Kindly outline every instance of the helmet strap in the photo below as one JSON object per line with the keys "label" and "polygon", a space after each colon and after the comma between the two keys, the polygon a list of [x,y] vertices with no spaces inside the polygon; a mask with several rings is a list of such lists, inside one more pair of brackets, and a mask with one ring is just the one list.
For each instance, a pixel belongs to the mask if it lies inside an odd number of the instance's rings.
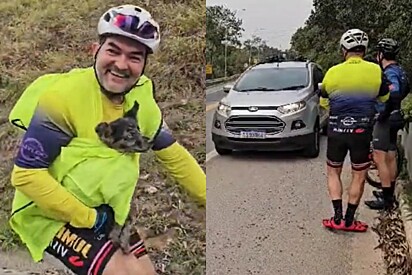
{"label": "helmet strap", "polygon": [[341,46],[341,51],[343,51],[343,57],[345,61],[348,53],[348,51],[342,44]]}
{"label": "helmet strap", "polygon": [[378,52],[377,57],[377,59],[378,63],[382,70],[383,68],[383,54],[382,52]]}

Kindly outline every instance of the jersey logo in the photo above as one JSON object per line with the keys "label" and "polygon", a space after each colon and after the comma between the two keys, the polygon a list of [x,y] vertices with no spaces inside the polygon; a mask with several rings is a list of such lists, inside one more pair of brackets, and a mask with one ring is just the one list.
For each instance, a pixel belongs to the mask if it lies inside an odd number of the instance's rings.
{"label": "jersey logo", "polygon": [[43,160],[47,158],[48,157],[42,145],[37,139],[33,138],[28,138],[26,139],[25,139],[22,145],[20,150],[21,154],[26,160],[30,161],[34,161],[39,159]]}
{"label": "jersey logo", "polygon": [[84,262],[82,260],[81,261],[79,256],[70,256],[68,260],[70,263],[71,264],[76,267],[82,267],[84,266]]}

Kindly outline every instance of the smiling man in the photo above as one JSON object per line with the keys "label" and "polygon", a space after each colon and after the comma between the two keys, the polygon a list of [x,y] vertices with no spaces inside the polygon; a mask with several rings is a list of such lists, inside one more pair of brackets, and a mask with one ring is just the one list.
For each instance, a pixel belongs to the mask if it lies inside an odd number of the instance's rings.
{"label": "smiling man", "polygon": [[[116,213],[113,206],[102,203],[98,205],[86,205],[69,191],[51,175],[50,169],[60,157],[61,151],[76,138],[98,140],[95,130],[96,125],[103,121],[110,122],[119,118],[137,101],[139,105],[138,120],[142,133],[153,141],[153,150],[160,161],[176,180],[204,206],[206,201],[206,176],[196,161],[185,148],[179,145],[164,125],[160,109],[154,99],[154,86],[151,80],[143,74],[148,56],[156,51],[160,42],[159,26],[152,18],[149,12],[137,6],[125,5],[110,9],[101,16],[98,25],[99,42],[93,45],[94,67],[75,69],[67,73],[47,75],[39,78],[27,88],[9,116],[10,121],[26,131],[12,171],[12,183],[16,190],[10,223],[12,228],[26,245],[35,261],[41,261],[44,251],[57,258],[76,274],[117,274],[156,274],[153,265],[147,254],[143,242],[136,233],[131,239],[131,254],[125,254],[114,248],[108,236],[118,214],[124,216],[128,213]],[[37,108],[31,107],[32,103],[25,95],[40,93]],[[88,194],[93,194],[92,190],[87,190],[89,181],[86,177],[77,184]],[[110,172],[97,167],[97,171],[87,171],[91,175],[98,175],[103,178]],[[64,226],[49,226],[54,219],[63,222]],[[119,192],[116,188],[116,177],[111,179],[113,192]],[[125,193],[123,202],[130,200],[129,194]],[[35,110],[30,115],[30,107]]]}

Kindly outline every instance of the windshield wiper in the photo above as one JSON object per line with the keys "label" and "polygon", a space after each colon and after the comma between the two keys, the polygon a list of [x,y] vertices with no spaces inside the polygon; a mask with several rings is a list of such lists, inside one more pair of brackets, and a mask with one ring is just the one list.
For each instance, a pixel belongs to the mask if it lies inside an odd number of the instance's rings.
{"label": "windshield wiper", "polygon": [[255,91],[275,91],[290,90],[294,90],[303,88],[307,87],[304,85],[297,85],[293,86],[284,87],[277,89],[273,88],[261,87],[246,89],[240,90],[240,92]]}
{"label": "windshield wiper", "polygon": [[258,88],[244,89],[240,90],[240,92],[255,91],[277,91],[277,89],[270,88],[264,87],[256,87]]}
{"label": "windshield wiper", "polygon": [[281,90],[292,90],[301,89],[307,87],[304,85],[294,85],[296,86],[291,86],[282,88]]}

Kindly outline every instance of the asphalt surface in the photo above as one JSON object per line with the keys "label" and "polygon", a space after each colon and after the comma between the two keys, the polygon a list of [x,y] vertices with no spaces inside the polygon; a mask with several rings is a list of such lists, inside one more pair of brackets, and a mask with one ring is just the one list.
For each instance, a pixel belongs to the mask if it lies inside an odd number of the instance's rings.
{"label": "asphalt surface", "polygon": [[[327,193],[326,180],[325,154],[326,140],[322,137],[320,156],[316,159],[305,159],[294,153],[237,153],[231,156],[220,156],[215,153],[210,137],[211,121],[215,103],[224,96],[224,92],[214,92],[210,88],[207,94],[208,109],[207,116],[207,152],[210,157],[207,161],[207,195],[208,199],[207,216],[207,275],[275,274],[336,275],[375,275],[384,274],[380,250],[373,250],[377,243],[377,235],[370,230],[365,233],[334,233],[324,229],[321,224],[321,220],[332,216],[332,207]],[[359,219],[368,222],[371,227],[377,213],[364,207],[362,202],[358,211]],[[347,164],[343,173],[344,188],[347,189],[350,179],[350,171]],[[367,185],[363,198],[371,199],[371,189]]]}

